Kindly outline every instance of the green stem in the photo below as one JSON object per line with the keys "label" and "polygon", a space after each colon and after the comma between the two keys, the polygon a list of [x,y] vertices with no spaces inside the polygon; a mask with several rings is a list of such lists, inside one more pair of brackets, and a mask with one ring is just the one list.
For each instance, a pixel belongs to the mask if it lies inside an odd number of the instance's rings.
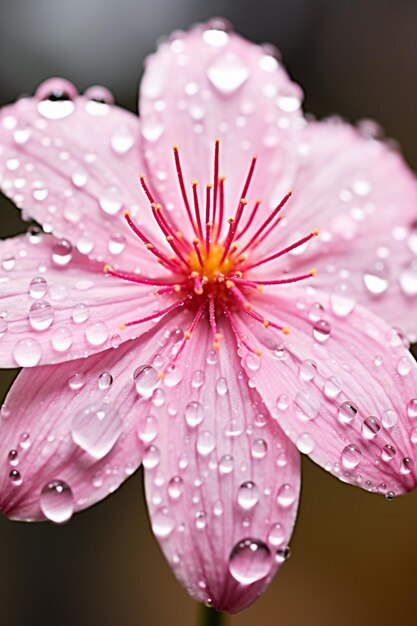
{"label": "green stem", "polygon": [[224,614],[214,609],[208,607],[203,604],[201,604],[199,609],[198,626],[220,626],[223,622],[223,618]]}

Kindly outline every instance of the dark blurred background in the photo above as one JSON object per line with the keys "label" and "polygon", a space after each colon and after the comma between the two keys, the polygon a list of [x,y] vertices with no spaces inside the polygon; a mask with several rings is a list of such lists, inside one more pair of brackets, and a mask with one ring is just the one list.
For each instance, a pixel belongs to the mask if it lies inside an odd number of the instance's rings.
{"label": "dark blurred background", "polygon": [[[135,111],[138,80],[145,55],[153,50],[156,38],[214,15],[225,15],[243,35],[259,42],[269,41],[279,47],[290,74],[306,89],[306,109],[321,117],[336,112],[353,121],[363,117],[376,119],[390,136],[398,139],[411,166],[417,167],[417,1],[413,0],[261,0],[245,3],[238,0],[81,0],[0,0],[0,104],[8,103],[23,93],[32,92],[40,81],[52,75],[66,76],[82,90],[92,84],[104,84],[112,90],[118,103]],[[114,495],[90,510],[79,514],[66,526],[16,524],[0,517],[0,626],[193,626],[197,607],[175,581],[150,532],[143,496],[141,474],[136,474]],[[304,485],[298,524],[292,543],[292,555],[265,595],[249,610],[226,621],[229,626],[327,626],[383,626],[416,624],[417,542],[417,492],[391,502],[341,484],[304,458]],[[23,230],[17,211],[1,197],[1,237],[8,236]],[[4,395],[16,372],[3,372],[0,378],[0,400]]]}

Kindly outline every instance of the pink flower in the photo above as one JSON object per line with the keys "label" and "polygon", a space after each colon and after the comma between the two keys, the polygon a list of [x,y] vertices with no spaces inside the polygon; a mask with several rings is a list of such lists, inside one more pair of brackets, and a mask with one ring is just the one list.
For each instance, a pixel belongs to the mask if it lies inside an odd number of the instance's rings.
{"label": "pink flower", "polygon": [[369,124],[356,129],[340,121],[307,122],[300,113],[301,93],[271,52],[211,23],[173,36],[148,59],[140,97],[141,119],[115,106],[108,91],[94,86],[81,97],[67,81],[53,79],[40,86],[34,98],[24,98],[0,112],[0,178],[3,191],[48,233],[33,232],[1,242],[1,303],[0,326],[1,366],[23,367],[2,408],[1,439],[0,508],[13,519],[63,521],[113,492],[143,461],[152,527],[176,576],[196,599],[233,613],[249,605],[265,588],[285,558],[296,515],[300,484],[299,450],[344,481],[390,497],[410,490],[417,484],[414,463],[417,434],[417,370],[398,325],[414,340],[417,285],[417,185],[399,154],[369,133]]}

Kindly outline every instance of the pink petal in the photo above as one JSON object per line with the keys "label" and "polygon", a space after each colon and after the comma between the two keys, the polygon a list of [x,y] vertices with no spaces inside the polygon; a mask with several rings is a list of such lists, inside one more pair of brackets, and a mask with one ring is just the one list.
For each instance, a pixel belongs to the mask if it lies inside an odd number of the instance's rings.
{"label": "pink petal", "polygon": [[184,32],[176,32],[165,42],[160,45],[156,53],[148,58],[140,93],[140,110],[146,162],[154,185],[164,200],[182,208],[176,214],[183,215],[183,203],[178,194],[178,186],[172,162],[172,145],[177,143],[180,147],[186,185],[190,193],[192,180],[197,180],[203,186],[213,181],[213,141],[220,138],[220,174],[226,176],[227,217],[234,213],[241,195],[245,177],[253,155],[260,157],[249,195],[250,203],[261,195],[269,206],[279,201],[292,181],[295,163],[292,157],[294,132],[300,117],[301,90],[289,77],[268,47],[255,45],[232,32],[226,32],[219,19]]}
{"label": "pink petal", "polygon": [[[135,216],[141,207],[148,205],[138,179],[143,170],[139,147],[140,139],[139,122],[137,117],[115,106],[94,101],[87,96],[77,96],[74,87],[65,81],[56,79],[40,86],[35,97],[21,99],[14,104],[3,108],[0,113],[0,180],[2,190],[29,216],[41,223],[46,231],[71,240],[80,252],[100,261],[119,262],[121,256],[116,252],[123,248],[123,262],[135,268],[139,257],[147,259],[149,255],[127,227],[122,216],[124,210],[130,210]],[[54,102],[47,99],[48,94],[56,90],[67,91],[72,100]],[[149,210],[141,211],[140,220],[153,228]],[[97,97],[98,93],[92,93],[90,97]]]}
{"label": "pink petal", "polygon": [[401,337],[391,327],[368,311],[358,306],[346,317],[342,319],[334,314],[327,295],[288,289],[283,297],[265,296],[253,301],[253,307],[268,319],[289,325],[291,332],[287,337],[257,323],[242,326],[249,342],[264,351],[260,359],[241,347],[242,363],[253,385],[261,395],[272,414],[299,449],[343,481],[391,496],[403,493],[415,488],[417,472],[417,364],[404,346]]}
{"label": "pink petal", "polygon": [[141,335],[159,320],[154,320],[128,327],[121,332],[119,326],[124,323],[143,318],[171,304],[166,296],[155,297],[154,292],[157,288],[130,283],[104,274],[102,265],[87,259],[72,247],[68,240],[56,240],[51,235],[24,235],[0,242],[0,366],[6,367],[43,365],[83,357]]}
{"label": "pink petal", "polygon": [[257,392],[249,387],[246,375],[241,371],[234,338],[226,324],[220,329],[225,337],[220,351],[212,350],[212,337],[207,320],[202,320],[179,361],[181,380],[165,377],[165,396],[155,396],[151,411],[158,423],[158,432],[144,455],[147,498],[154,532],[177,578],[196,599],[232,613],[245,608],[265,589],[287,554],[286,548],[295,522],[300,482],[299,455],[267,410]]}
{"label": "pink petal", "polygon": [[[3,471],[0,475],[0,509],[13,519],[38,520],[48,518],[54,521],[64,521],[74,511],[86,508],[105,497],[119,486],[141,463],[145,438],[139,426],[149,414],[149,397],[160,382],[158,375],[160,352],[172,348],[184,316],[178,315],[167,320],[138,340],[127,342],[117,348],[73,362],[22,370],[1,409],[0,438],[0,455],[4,460]],[[70,490],[61,488],[47,488],[54,480],[66,483]],[[56,513],[49,505],[55,494]],[[60,520],[60,502],[64,511]],[[50,498],[45,496],[45,491],[52,494]],[[64,492],[64,497],[60,499],[60,492]]]}
{"label": "pink petal", "polygon": [[[417,186],[415,178],[398,152],[387,145],[342,122],[329,121],[322,123],[309,123],[302,134],[299,149],[299,168],[294,184],[295,193],[288,206],[288,218],[281,230],[283,239],[292,241],[314,229],[319,229],[321,234],[318,240],[309,244],[301,254],[293,254],[291,260],[285,259],[286,268],[297,273],[315,266],[318,270],[316,284],[319,288],[333,292],[337,302],[346,294],[409,334],[412,341],[417,339],[416,317],[414,311],[417,300]],[[276,250],[276,239],[270,238],[271,251]],[[266,265],[264,271],[274,272],[273,263]],[[274,267],[282,267],[282,262]]]}

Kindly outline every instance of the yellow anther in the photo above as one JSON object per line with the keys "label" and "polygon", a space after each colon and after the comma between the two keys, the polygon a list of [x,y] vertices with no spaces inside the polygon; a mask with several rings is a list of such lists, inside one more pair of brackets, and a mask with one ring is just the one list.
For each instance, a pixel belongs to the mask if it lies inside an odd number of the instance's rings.
{"label": "yellow anther", "polygon": [[188,330],[184,332],[184,338],[187,340],[191,339],[192,335],[192,333]]}
{"label": "yellow anther", "polygon": [[173,150],[175,151],[179,151],[179,146],[176,144],[175,143],[172,147]]}
{"label": "yellow anther", "polygon": [[282,333],[286,335],[290,334],[290,328],[287,326],[286,326],[282,328]]}
{"label": "yellow anther", "polygon": [[126,330],[126,325],[124,324],[120,324],[118,328],[120,328],[118,329],[122,331]]}
{"label": "yellow anther", "polygon": [[145,247],[150,250],[154,248],[153,244],[149,243],[147,243],[146,242]]}
{"label": "yellow anther", "polygon": [[257,288],[258,292],[263,292],[263,286],[261,285],[257,285]]}
{"label": "yellow anther", "polygon": [[183,235],[181,231],[178,231],[175,233],[178,239],[182,239],[183,237]]}
{"label": "yellow anther", "polygon": [[124,210],[123,212],[123,216],[126,217],[131,217],[131,212],[128,210]]}
{"label": "yellow anther", "polygon": [[207,189],[211,189],[213,186],[213,184],[212,183],[208,183],[206,186]]}
{"label": "yellow anther", "polygon": [[320,231],[318,229],[314,229],[313,231],[312,229],[312,234],[316,236],[319,235]]}
{"label": "yellow anther", "polygon": [[212,346],[214,350],[215,348],[217,351],[220,347],[220,344],[217,342],[213,342]]}
{"label": "yellow anther", "polygon": [[254,349],[256,350],[254,351],[256,355],[256,356],[261,357],[263,353],[262,354],[262,350],[258,349]]}
{"label": "yellow anther", "polygon": [[311,276],[315,276],[317,274],[317,270],[316,268],[312,268],[309,273],[310,273]]}
{"label": "yellow anther", "polygon": [[226,287],[229,289],[231,289],[235,287],[235,283],[231,280],[227,280],[226,283]]}
{"label": "yellow anther", "polygon": [[240,201],[241,204],[246,205],[248,202],[246,198],[241,198]]}
{"label": "yellow anther", "polygon": [[164,380],[165,376],[165,373],[162,371],[161,370],[158,374],[158,377],[161,381]]}
{"label": "yellow anther", "polygon": [[245,302],[244,306],[245,310],[248,310],[246,311],[250,310],[251,306],[252,305],[248,302]]}
{"label": "yellow anther", "polygon": [[196,187],[198,186],[198,182],[199,181],[195,180],[191,182],[192,186],[192,187]]}
{"label": "yellow anther", "polygon": [[223,334],[219,333],[215,333],[215,338],[218,340],[222,340],[224,338]]}
{"label": "yellow anther", "polygon": [[177,285],[174,285],[174,291],[178,293],[179,292],[181,291],[181,286],[179,284],[175,284]]}
{"label": "yellow anther", "polygon": [[220,176],[219,179],[220,182],[224,182],[228,179],[224,176]]}
{"label": "yellow anther", "polygon": [[195,271],[192,271],[190,277],[191,275],[191,278],[195,279],[199,277],[200,276],[199,272]]}
{"label": "yellow anther", "polygon": [[270,324],[269,320],[265,319],[264,319],[262,323],[265,328],[267,328]]}
{"label": "yellow anther", "polygon": [[167,237],[166,235],[166,240],[169,241],[173,241],[174,237],[172,235],[168,235]]}
{"label": "yellow anther", "polygon": [[111,272],[113,269],[111,265],[107,264],[105,264],[103,268],[103,272],[106,273]]}
{"label": "yellow anther", "polygon": [[229,224],[233,224],[235,222],[235,218],[233,217],[231,217],[227,219],[227,221]]}

